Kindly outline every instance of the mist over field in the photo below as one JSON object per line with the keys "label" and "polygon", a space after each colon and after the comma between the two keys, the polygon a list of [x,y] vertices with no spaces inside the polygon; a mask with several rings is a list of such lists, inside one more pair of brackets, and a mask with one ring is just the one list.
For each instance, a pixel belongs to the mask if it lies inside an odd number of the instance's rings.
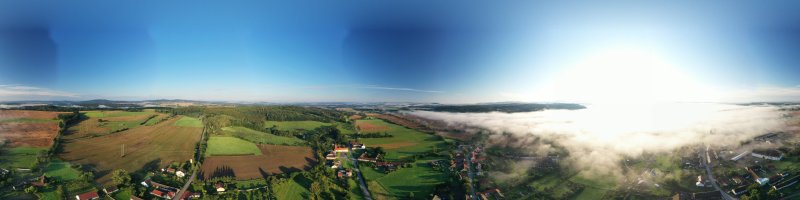
{"label": "mist over field", "polygon": [[669,104],[635,105],[588,105],[586,109],[576,110],[548,110],[535,112],[513,113],[490,112],[486,113],[456,113],[421,111],[413,111],[411,114],[435,120],[441,120],[455,126],[471,126],[485,129],[493,133],[489,140],[491,145],[505,145],[529,150],[533,155],[543,155],[554,150],[551,146],[541,142],[540,139],[551,141],[569,151],[569,156],[564,159],[570,168],[595,174],[608,174],[617,175],[621,172],[620,161],[626,157],[637,157],[645,153],[658,153],[669,152],[688,145],[711,144],[719,146],[730,145],[738,145],[742,141],[770,131],[779,131],[785,129],[785,119],[777,106],[751,106],[704,103],[675,103]]}

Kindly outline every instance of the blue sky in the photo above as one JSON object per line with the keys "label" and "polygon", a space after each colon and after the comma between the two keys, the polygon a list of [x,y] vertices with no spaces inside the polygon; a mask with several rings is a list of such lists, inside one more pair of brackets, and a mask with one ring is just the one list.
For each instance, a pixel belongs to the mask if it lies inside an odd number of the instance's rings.
{"label": "blue sky", "polygon": [[[134,4],[93,2],[42,4],[23,1],[3,1],[0,5],[0,100],[81,99],[148,99],[169,98],[242,101],[399,101],[465,103],[503,101],[593,101],[598,96],[615,96],[604,100],[632,99],[641,100],[665,99],[685,101],[800,101],[800,19],[797,3],[775,2],[760,4],[749,2],[649,2],[629,1],[504,4],[468,4],[443,2],[434,4],[402,3],[368,4],[283,4],[264,2],[229,4],[202,4],[174,1],[162,4],[138,3]],[[638,98],[644,90],[648,98]]]}

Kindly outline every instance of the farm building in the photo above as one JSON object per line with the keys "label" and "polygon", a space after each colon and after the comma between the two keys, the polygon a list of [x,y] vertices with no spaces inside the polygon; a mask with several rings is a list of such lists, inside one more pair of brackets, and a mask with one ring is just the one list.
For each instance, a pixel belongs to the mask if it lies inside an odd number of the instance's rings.
{"label": "farm building", "polygon": [[742,153],[737,155],[738,156],[734,156],[733,158],[730,159],[733,161],[737,161],[739,160],[748,154],[749,152],[746,151]]}
{"label": "farm building", "polygon": [[76,200],[89,200],[98,199],[99,197],[99,195],[94,191],[90,192],[89,192],[81,194],[75,196],[76,198]]}
{"label": "farm building", "polygon": [[766,141],[774,139],[778,137],[779,133],[777,132],[771,132],[773,133],[769,133],[761,135],[754,137],[754,140],[759,141]]}
{"label": "farm building", "polygon": [[784,180],[785,181],[775,183],[772,187],[776,190],[780,190],[793,185],[800,181],[800,176],[794,176],[794,177]]}
{"label": "farm building", "polygon": [[783,154],[777,150],[773,149],[769,149],[765,150],[752,150],[754,151],[750,154],[754,157],[772,160],[778,161],[782,159],[783,158]]}

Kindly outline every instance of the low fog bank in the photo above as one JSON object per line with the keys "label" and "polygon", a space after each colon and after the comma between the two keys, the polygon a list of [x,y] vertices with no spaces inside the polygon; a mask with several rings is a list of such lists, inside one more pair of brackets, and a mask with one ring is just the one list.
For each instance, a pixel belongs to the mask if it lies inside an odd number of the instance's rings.
{"label": "low fog bank", "polygon": [[533,154],[541,155],[553,151],[552,147],[538,141],[548,140],[566,149],[569,154],[565,159],[569,166],[582,171],[594,174],[620,174],[620,161],[626,157],[637,157],[645,153],[660,153],[671,152],[686,145],[709,144],[720,146],[727,145],[739,145],[740,142],[770,131],[780,131],[786,128],[785,118],[777,106],[752,106],[700,103],[676,103],[674,104],[642,105],[589,105],[586,109],[576,110],[550,110],[520,113],[502,113],[498,112],[480,113],[455,113],[420,111],[414,111],[410,114],[434,120],[442,120],[454,126],[472,126],[485,129],[497,134],[490,136],[490,144],[499,144],[527,149]]}

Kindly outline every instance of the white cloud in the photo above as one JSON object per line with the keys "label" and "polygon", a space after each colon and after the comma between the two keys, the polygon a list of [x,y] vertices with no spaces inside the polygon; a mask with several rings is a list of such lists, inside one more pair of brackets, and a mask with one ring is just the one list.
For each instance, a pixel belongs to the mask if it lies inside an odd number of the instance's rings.
{"label": "white cloud", "polygon": [[67,92],[59,91],[36,87],[20,85],[0,85],[0,100],[46,100],[62,98],[75,98],[79,96],[76,94]]}

